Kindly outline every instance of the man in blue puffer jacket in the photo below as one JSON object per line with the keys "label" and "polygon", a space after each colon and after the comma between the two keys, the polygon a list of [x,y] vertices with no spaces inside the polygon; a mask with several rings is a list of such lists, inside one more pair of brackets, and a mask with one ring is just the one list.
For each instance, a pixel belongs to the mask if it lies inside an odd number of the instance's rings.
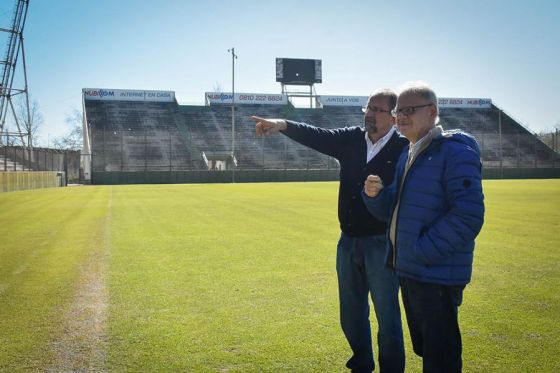
{"label": "man in blue puffer jacket", "polygon": [[399,158],[394,179],[388,187],[384,187],[382,179],[376,175],[369,175],[366,181],[362,198],[371,214],[389,223],[387,265],[395,270],[399,278],[405,311],[415,353],[423,358],[424,372],[460,372],[462,367],[461,352],[461,337],[458,321],[458,308],[462,301],[462,295],[465,285],[470,282],[472,271],[474,240],[482,228],[484,212],[479,145],[472,136],[460,131],[445,131],[437,124],[439,120],[437,98],[432,89],[424,83],[414,82],[405,86],[398,98],[393,114],[397,119],[398,130],[411,142]]}

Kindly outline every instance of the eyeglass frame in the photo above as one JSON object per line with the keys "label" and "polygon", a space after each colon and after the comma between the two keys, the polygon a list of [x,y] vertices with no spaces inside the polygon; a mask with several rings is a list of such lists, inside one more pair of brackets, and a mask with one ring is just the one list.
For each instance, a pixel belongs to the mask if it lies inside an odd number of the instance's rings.
{"label": "eyeglass frame", "polygon": [[[428,104],[413,106],[408,106],[397,110],[396,108],[392,110],[391,111],[391,115],[396,118],[400,115],[405,116],[410,116],[414,114],[417,110],[417,109],[421,108],[436,105],[433,103],[428,103]],[[410,111],[410,113],[404,113],[404,110]]]}
{"label": "eyeglass frame", "polygon": [[369,106],[369,105],[365,107],[362,107],[362,112],[365,113],[368,111],[368,110],[373,112],[374,113],[387,113],[391,114],[391,110],[387,110],[380,108],[376,106]]}

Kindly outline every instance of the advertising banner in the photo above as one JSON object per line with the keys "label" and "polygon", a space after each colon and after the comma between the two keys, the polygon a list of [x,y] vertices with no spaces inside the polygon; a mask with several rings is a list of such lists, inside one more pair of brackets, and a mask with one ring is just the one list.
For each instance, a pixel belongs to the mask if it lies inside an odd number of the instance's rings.
{"label": "advertising banner", "polygon": [[441,108],[491,108],[492,100],[488,98],[447,98],[440,97],[438,100],[438,106]]}
{"label": "advertising banner", "polygon": [[365,107],[367,104],[368,96],[340,96],[326,95],[322,95],[317,98],[319,102],[322,106],[356,106]]}
{"label": "advertising banner", "polygon": [[87,100],[122,101],[137,101],[160,102],[175,102],[175,91],[136,90],[110,89],[92,88],[86,88],[82,90],[84,99]]}
{"label": "advertising banner", "polygon": [[[235,103],[240,105],[245,104],[269,104],[286,105],[288,101],[287,95],[279,94],[248,93],[235,93]],[[220,104],[232,104],[232,94],[227,92],[223,93],[219,92],[206,92],[205,95],[207,105]]]}
{"label": "advertising banner", "polygon": [[[490,108],[491,106],[492,100],[488,98],[448,98],[440,97],[438,100],[438,106],[442,108]],[[342,96],[322,95],[317,98],[322,106],[356,106],[365,107],[367,104],[368,96]]]}

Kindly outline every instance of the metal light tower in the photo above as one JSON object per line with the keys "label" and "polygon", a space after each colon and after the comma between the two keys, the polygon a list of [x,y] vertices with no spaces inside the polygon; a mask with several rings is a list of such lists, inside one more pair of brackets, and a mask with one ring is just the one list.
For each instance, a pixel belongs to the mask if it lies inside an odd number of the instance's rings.
{"label": "metal light tower", "polygon": [[[0,28],[0,32],[4,32],[9,34],[4,58],[0,63],[2,67],[2,74],[0,84],[0,133],[3,133],[9,106],[11,110],[18,130],[18,134],[24,146],[24,136],[27,136],[27,142],[29,153],[29,161],[31,164],[31,157],[32,137],[31,128],[27,129],[27,133],[22,132],[12,101],[13,97],[20,94],[24,94],[27,114],[27,126],[31,127],[31,116],[29,106],[28,88],[24,47],[23,42],[23,33],[29,2],[29,0],[17,0],[10,29]],[[22,56],[24,83],[24,88],[13,88],[13,84],[20,51]],[[0,135],[0,144],[2,140]]]}
{"label": "metal light tower", "polygon": [[235,183],[235,166],[236,168],[235,161],[235,59],[237,59],[237,55],[235,53],[234,48],[228,49],[232,56],[232,152],[231,156],[232,164],[232,182]]}

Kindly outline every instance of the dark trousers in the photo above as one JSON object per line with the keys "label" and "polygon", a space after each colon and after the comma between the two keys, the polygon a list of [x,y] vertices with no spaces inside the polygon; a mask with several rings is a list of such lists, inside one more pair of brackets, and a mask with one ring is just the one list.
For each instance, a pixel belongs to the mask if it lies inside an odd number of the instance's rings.
{"label": "dark trousers", "polygon": [[458,321],[458,308],[462,301],[462,294],[465,286],[450,286],[421,282],[405,277],[400,277],[401,292],[414,352],[423,358],[423,373],[430,373],[434,372],[448,373],[461,372],[462,366],[461,354],[462,350],[461,336]]}

